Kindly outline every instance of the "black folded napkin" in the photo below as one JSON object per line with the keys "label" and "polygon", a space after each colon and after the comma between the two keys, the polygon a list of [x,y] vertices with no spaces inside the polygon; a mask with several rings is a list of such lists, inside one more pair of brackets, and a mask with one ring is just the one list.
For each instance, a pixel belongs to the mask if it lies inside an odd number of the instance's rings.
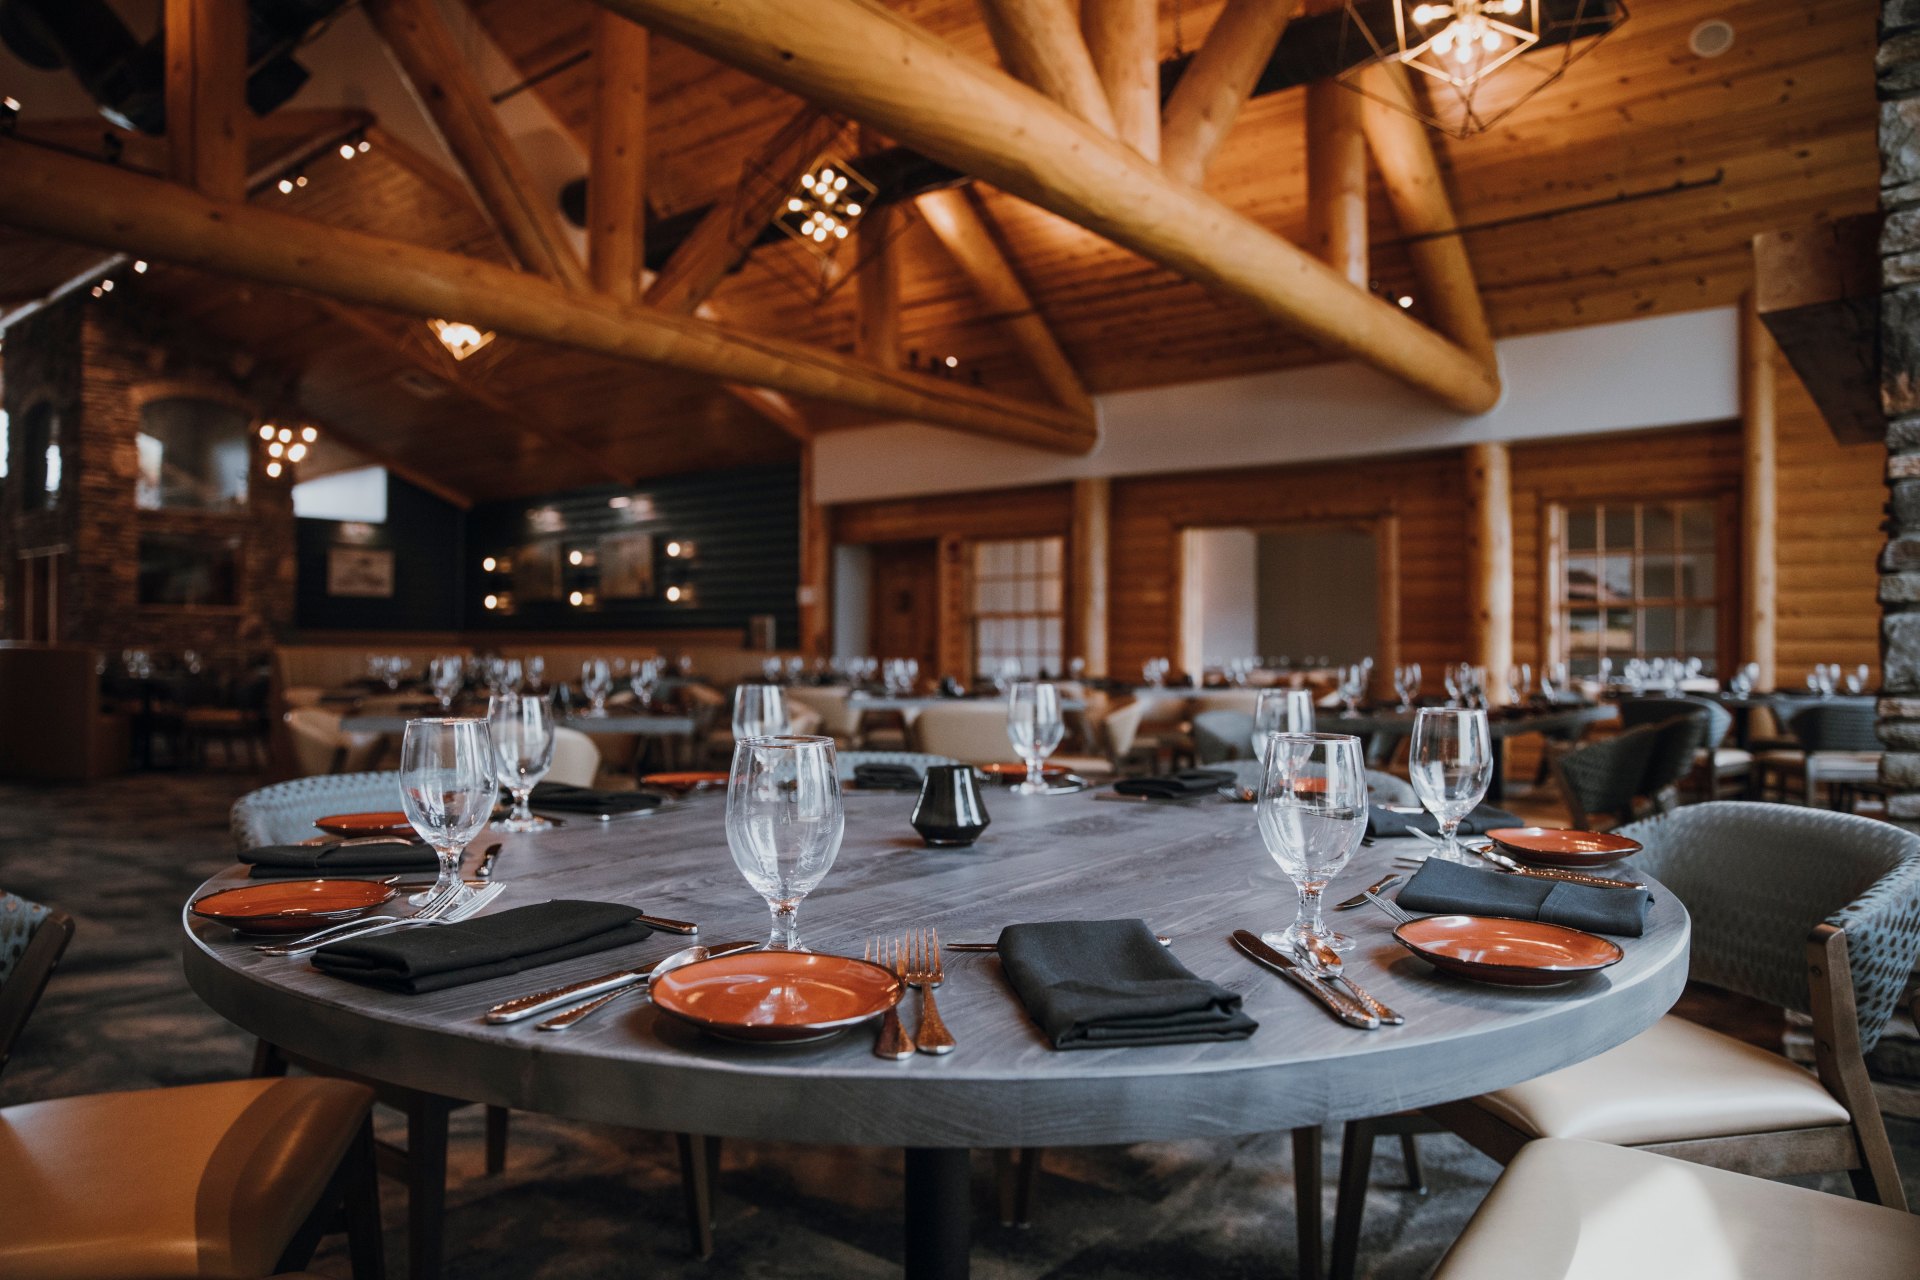
{"label": "black folded napkin", "polygon": [[645,940],[654,930],[635,921],[639,909],[624,904],[556,899],[454,924],[405,929],[329,944],[313,954],[313,965],[326,973],[375,986],[417,994],[474,983]]}
{"label": "black folded napkin", "polygon": [[613,791],[580,787],[561,783],[541,782],[533,788],[530,798],[531,808],[567,813],[592,814],[626,814],[652,809],[663,803],[663,798],[656,793],[641,791]]}
{"label": "black folded napkin", "polygon": [[433,849],[423,844],[395,843],[360,845],[327,844],[317,845],[278,845],[257,847],[240,853],[239,861],[249,865],[249,877],[256,879],[276,879],[324,876],[359,876],[438,872],[438,859]]}
{"label": "black folded napkin", "polygon": [[856,765],[853,772],[853,779],[857,787],[870,790],[919,791],[923,781],[921,773],[912,766],[898,763],[870,763]]}
{"label": "black folded napkin", "polygon": [[1594,932],[1641,937],[1652,896],[1645,890],[1607,889],[1480,869],[1440,859],[1428,859],[1396,897],[1399,905],[1410,911],[1435,914],[1462,913],[1536,920]]}
{"label": "black folded napkin", "polygon": [[1078,1049],[1235,1040],[1249,1037],[1259,1024],[1241,1010],[1241,997],[1216,983],[1199,979],[1161,946],[1143,920],[1038,922],[1009,926],[1002,930],[997,946],[1002,966],[1017,995],[1056,1049]]}
{"label": "black folded napkin", "polygon": [[[1438,819],[1424,809],[1416,813],[1398,812],[1380,805],[1370,805],[1368,835],[1377,838],[1391,838],[1405,836],[1413,830],[1435,835],[1439,833]],[[1479,835],[1495,829],[1526,826],[1525,822],[1512,812],[1483,803],[1468,814],[1457,829],[1459,835]]]}
{"label": "black folded napkin", "polygon": [[1222,786],[1234,783],[1237,775],[1229,771],[1201,769],[1187,769],[1168,775],[1124,779],[1114,784],[1114,791],[1120,794],[1160,799],[1181,799],[1208,794],[1216,791]]}

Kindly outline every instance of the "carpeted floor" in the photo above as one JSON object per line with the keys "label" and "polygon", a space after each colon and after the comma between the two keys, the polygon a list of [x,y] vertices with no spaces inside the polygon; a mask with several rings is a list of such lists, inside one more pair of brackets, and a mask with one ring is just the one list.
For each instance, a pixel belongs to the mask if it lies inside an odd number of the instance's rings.
{"label": "carpeted floor", "polygon": [[[446,1274],[452,1279],[600,1280],[616,1277],[884,1277],[898,1274],[899,1157],[891,1151],[728,1144],[720,1178],[717,1254],[705,1264],[687,1254],[672,1139],[516,1113],[507,1171],[496,1178],[482,1173],[478,1108],[455,1113]],[[244,1074],[251,1041],[201,1006],[180,977],[180,905],[203,879],[230,862],[226,807],[254,781],[238,775],[143,775],[79,789],[0,784],[0,886],[72,913],[78,937],[0,1082],[0,1103],[104,1090],[178,1084]],[[1285,1134],[1244,1139],[1049,1152],[1037,1189],[1035,1223],[1022,1231],[996,1225],[990,1158],[977,1155],[974,1274],[984,1279],[1205,1276],[1210,1280],[1295,1274],[1290,1145]],[[1418,1197],[1396,1188],[1402,1175],[1395,1145],[1383,1144],[1368,1205],[1363,1275],[1380,1279],[1423,1276],[1477,1205],[1497,1168],[1454,1138],[1421,1138],[1430,1194]],[[1920,1202],[1920,1123],[1891,1120],[1909,1195]],[[404,1258],[399,1191],[383,1187],[394,1274]],[[328,1277],[348,1274],[339,1242],[330,1240],[313,1268]],[[1336,1176],[1337,1135],[1329,1133],[1328,1186]]]}

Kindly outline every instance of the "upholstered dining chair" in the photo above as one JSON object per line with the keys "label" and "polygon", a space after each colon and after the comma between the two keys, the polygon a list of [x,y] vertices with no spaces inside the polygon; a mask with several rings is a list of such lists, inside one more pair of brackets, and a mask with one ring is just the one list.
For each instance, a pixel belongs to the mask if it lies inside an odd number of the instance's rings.
{"label": "upholstered dining chair", "polygon": [[1574,828],[1591,829],[1604,819],[1616,824],[1632,820],[1642,800],[1659,809],[1670,808],[1677,784],[1692,769],[1695,753],[1705,732],[1700,718],[1689,713],[1660,722],[1631,728],[1612,737],[1590,742],[1558,757],[1553,769]]}
{"label": "upholstered dining chair", "polygon": [[1789,798],[1794,791],[1790,783],[1797,781],[1800,797],[1807,805],[1818,805],[1824,785],[1877,779],[1882,750],[1876,730],[1877,708],[1871,698],[1824,700],[1800,707],[1787,719],[1787,727],[1798,746],[1776,746],[1762,752],[1756,759],[1762,795]]}
{"label": "upholstered dining chair", "polygon": [[[384,1273],[368,1089],[344,1080],[237,1080],[62,1098],[0,1108],[0,1272],[11,1280],[150,1280],[155,1277],[251,1280],[306,1264],[334,1215],[344,1210],[355,1280],[380,1280]],[[73,922],[62,913],[0,891],[0,1066],[5,1061],[73,935]]]}
{"label": "upholstered dining chair", "polygon": [[554,733],[554,751],[551,765],[545,777],[555,782],[582,787],[593,787],[600,771],[602,755],[599,745],[587,733],[564,726],[556,726]]}
{"label": "upholstered dining chair", "polygon": [[[1858,1197],[1904,1209],[1904,1192],[1863,1058],[1879,1039],[1904,992],[1920,949],[1920,836],[1877,820],[1792,806],[1713,801],[1621,828],[1645,846],[1632,865],[1658,879],[1692,915],[1691,979],[1811,1017],[1817,1053],[1816,1071],[1670,1014],[1631,1041],[1574,1066],[1473,1099],[1427,1108],[1424,1115],[1503,1163],[1535,1138],[1579,1138],[1639,1147],[1703,1164],[1767,1176],[1848,1171]],[[1335,1280],[1353,1273],[1373,1137],[1416,1127],[1410,1116],[1348,1124],[1332,1255]]]}
{"label": "upholstered dining chair", "polygon": [[969,764],[984,764],[1014,760],[1015,755],[1007,730],[1008,711],[1005,702],[997,699],[990,701],[957,701],[926,706],[915,719],[911,732],[914,746],[918,751],[947,756]]}
{"label": "upholstered dining chair", "polygon": [[302,775],[338,774],[363,770],[375,762],[383,744],[380,735],[344,732],[341,727],[342,718],[335,712],[318,707],[293,708],[284,715],[297,770]]}
{"label": "upholstered dining chair", "polygon": [[1619,705],[1620,722],[1628,728],[1661,723],[1677,716],[1691,715],[1703,718],[1703,741],[1695,753],[1693,775],[1704,799],[1721,799],[1727,784],[1733,784],[1737,796],[1747,791],[1753,767],[1753,753],[1740,747],[1725,745],[1733,727],[1733,714],[1711,697],[1682,695],[1675,697],[1653,697],[1629,699]]}
{"label": "upholstered dining chair", "polygon": [[1254,716],[1245,712],[1226,708],[1215,708],[1196,713],[1191,721],[1196,763],[1203,766],[1226,761],[1249,759],[1254,754],[1251,741],[1255,726]]}

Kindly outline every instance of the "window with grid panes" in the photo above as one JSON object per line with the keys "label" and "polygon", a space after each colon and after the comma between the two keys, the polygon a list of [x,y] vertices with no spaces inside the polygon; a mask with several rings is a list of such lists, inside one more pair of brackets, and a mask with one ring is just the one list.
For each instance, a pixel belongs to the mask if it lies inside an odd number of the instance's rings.
{"label": "window with grid panes", "polygon": [[1719,566],[1719,505],[1716,499],[1568,504],[1556,508],[1559,570],[1556,586],[1560,658],[1568,661],[1573,675],[1594,675],[1602,658],[1611,658],[1616,668],[1630,658],[1700,658],[1711,673],[1719,657],[1720,617],[1715,592]]}
{"label": "window with grid panes", "polygon": [[1024,675],[1059,674],[1063,667],[1063,570],[1064,538],[1045,538],[978,542],[973,545],[971,620],[975,673],[990,676],[1006,658],[1017,659]]}

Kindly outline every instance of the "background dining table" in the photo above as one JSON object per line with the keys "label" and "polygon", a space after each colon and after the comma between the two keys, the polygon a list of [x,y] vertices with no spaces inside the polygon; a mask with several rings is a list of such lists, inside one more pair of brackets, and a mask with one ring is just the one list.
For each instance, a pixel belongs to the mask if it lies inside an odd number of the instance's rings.
{"label": "background dining table", "polygon": [[[1505,798],[1505,743],[1508,738],[1531,733],[1575,739],[1591,724],[1612,722],[1619,718],[1618,708],[1610,704],[1539,707],[1496,711],[1488,716],[1494,766],[1486,799],[1497,803]],[[1401,711],[1391,707],[1348,713],[1336,710],[1317,711],[1314,725],[1320,732],[1353,734],[1369,740],[1369,760],[1390,761],[1400,739],[1412,734],[1416,714],[1414,710]]]}
{"label": "background dining table", "polygon": [[[690,940],[658,934],[645,943],[432,994],[404,995],[328,977],[301,960],[266,957],[227,930],[184,914],[186,976],[204,1001],[239,1027],[304,1057],[432,1093],[585,1120],[709,1136],[906,1148],[906,1274],[917,1277],[967,1274],[970,1150],[1112,1144],[1271,1132],[1383,1114],[1494,1090],[1589,1058],[1642,1032],[1672,1006],[1685,984],[1690,924],[1684,908],[1657,884],[1644,936],[1620,940],[1626,957],[1611,969],[1558,988],[1493,987],[1442,976],[1399,947],[1385,915],[1368,907],[1332,917],[1357,940],[1347,971],[1406,1017],[1405,1025],[1364,1032],[1336,1022],[1297,988],[1254,965],[1228,944],[1233,930],[1279,927],[1294,914],[1294,890],[1262,847],[1253,806],[1211,796],[1184,803],[1097,804],[1092,793],[1024,798],[995,788],[986,795],[993,825],[971,849],[927,849],[908,825],[912,794],[849,794],[845,840],[835,867],[799,911],[800,936],[816,950],[859,956],[869,938],[933,925],[945,942],[994,939],[1011,922],[1138,917],[1172,938],[1171,952],[1197,974],[1239,991],[1261,1029],[1239,1041],[1073,1051],[1053,1050],[1010,990],[995,955],[948,952],[939,1007],[959,1049],[897,1062],[875,1057],[868,1027],[823,1043],[777,1049],[722,1042],[664,1016],[635,995],[564,1034],[481,1021],[490,1004],[615,969],[652,963]],[[494,911],[555,898],[614,900],[653,914],[697,921],[703,942],[765,937],[767,910],[737,872],[726,845],[723,796],[716,792],[626,824],[577,824],[537,835],[480,837],[505,844],[495,876],[507,886]],[[1327,894],[1342,899],[1379,876],[1415,842],[1385,839],[1361,851]],[[207,882],[209,891],[241,880],[238,867]],[[910,994],[903,1015],[911,1028],[918,1000]]]}

